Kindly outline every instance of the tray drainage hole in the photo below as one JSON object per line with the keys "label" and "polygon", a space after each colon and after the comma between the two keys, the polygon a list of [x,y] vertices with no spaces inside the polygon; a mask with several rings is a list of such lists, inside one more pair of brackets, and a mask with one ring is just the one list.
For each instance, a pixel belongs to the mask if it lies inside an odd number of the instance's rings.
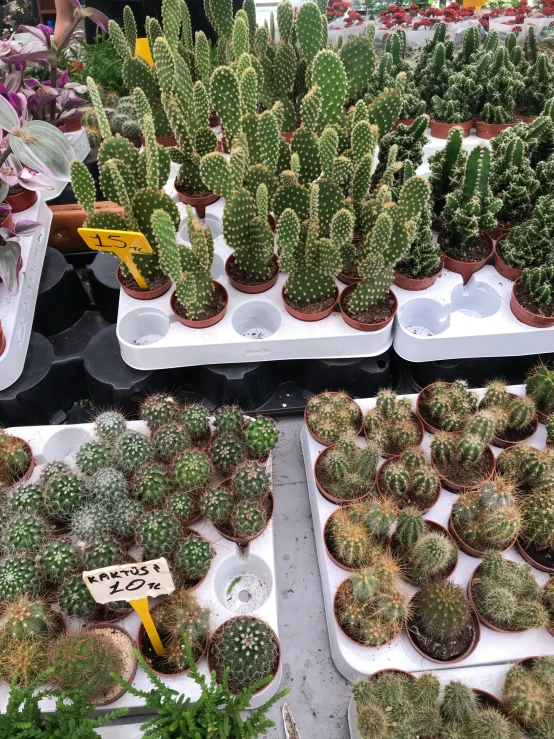
{"label": "tray drainage hole", "polygon": [[238,598],[241,602],[246,603],[250,601],[252,597],[250,593],[246,590],[241,590],[238,594]]}
{"label": "tray drainage hole", "polygon": [[[220,218],[207,212],[204,221],[201,221],[202,225],[210,228],[211,234],[214,240],[221,236],[223,231],[222,222]],[[185,219],[178,233],[181,239],[189,243],[187,220]]]}
{"label": "tray drainage hole", "polygon": [[169,318],[164,312],[151,308],[137,308],[124,316],[119,325],[119,333],[121,339],[134,346],[144,346],[156,343],[162,339],[167,333],[169,329]]}
{"label": "tray drainage hole", "polygon": [[251,301],[240,306],[235,311],[232,318],[233,329],[241,336],[256,340],[265,339],[271,336],[280,328],[281,322],[281,317],[280,313],[276,307],[269,303],[257,300],[259,301]]}
{"label": "tray drainage hole", "polygon": [[221,604],[228,610],[238,615],[249,614],[258,610],[267,600],[272,590],[273,580],[271,570],[263,559],[254,555],[249,555],[246,561],[242,561],[236,557],[225,560],[216,572],[214,579],[214,585],[217,597]]}

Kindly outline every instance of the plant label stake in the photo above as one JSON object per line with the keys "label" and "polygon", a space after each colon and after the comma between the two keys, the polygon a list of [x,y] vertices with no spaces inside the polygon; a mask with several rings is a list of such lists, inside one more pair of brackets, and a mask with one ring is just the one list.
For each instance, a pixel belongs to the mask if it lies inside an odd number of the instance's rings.
{"label": "plant label stake", "polygon": [[139,615],[157,656],[163,656],[165,651],[158,633],[150,614],[148,604],[148,596],[154,597],[171,594],[175,589],[173,581],[166,559],[161,558],[146,562],[123,565],[116,565],[83,572],[83,580],[95,601],[102,604],[123,600],[127,601]]}
{"label": "plant label stake", "polygon": [[150,50],[150,49],[147,37],[136,38],[136,43],[135,54],[141,57],[152,67],[154,63]]}
{"label": "plant label stake", "polygon": [[154,251],[143,233],[137,232],[106,229],[79,228],[78,232],[90,249],[101,251],[111,251],[122,260],[141,289],[147,289],[147,284],[134,263],[132,254],[150,254]]}

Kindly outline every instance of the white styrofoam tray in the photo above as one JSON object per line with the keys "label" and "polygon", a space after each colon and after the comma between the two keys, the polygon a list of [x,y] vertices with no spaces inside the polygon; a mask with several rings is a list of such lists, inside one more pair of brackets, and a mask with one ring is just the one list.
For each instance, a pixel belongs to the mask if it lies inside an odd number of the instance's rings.
{"label": "white styrofoam tray", "polygon": [[[289,315],[283,303],[281,291],[287,275],[280,273],[276,283],[269,291],[256,295],[248,295],[232,288],[224,270],[225,261],[232,252],[222,237],[222,220],[225,201],[221,199],[206,209],[206,224],[210,226],[214,240],[215,251],[212,276],[227,289],[229,300],[226,315],[218,324],[206,329],[195,329],[184,326],[175,317],[170,306],[171,289],[164,295],[154,300],[140,301],[130,297],[121,290],[117,322],[117,334],[122,357],[127,364],[138,369],[157,369],[208,364],[311,358],[366,356],[374,356],[385,352],[392,344],[392,324],[376,332],[361,332],[347,325],[338,310],[323,320],[309,323],[298,320]],[[181,239],[187,241],[185,205],[177,203],[183,218],[179,232]],[[169,182],[166,190],[173,194],[173,187]],[[346,286],[336,281],[340,291]]]}
{"label": "white styrofoam tray", "polygon": [[[204,518],[190,527],[212,542],[216,553],[206,578],[193,592],[201,603],[211,608],[210,632],[212,632],[225,621],[239,614],[228,609],[226,594],[230,585],[238,576],[251,575],[258,585],[257,589],[245,587],[246,593],[245,598],[260,603],[255,610],[247,611],[248,606],[241,602],[241,612],[265,620],[278,636],[277,593],[272,519],[263,534],[251,542],[243,551],[235,543],[223,538],[208,520]],[[80,445],[92,439],[94,435],[93,424],[78,424],[69,426],[34,426],[10,428],[8,432],[27,441],[33,449],[36,466],[30,480],[37,480],[44,464],[52,460],[69,458]],[[200,696],[200,689],[192,679],[185,674],[161,679],[171,688],[195,700]],[[130,714],[145,714],[144,703],[127,692],[115,702],[103,708],[96,709],[95,715],[101,715],[118,708],[128,707]],[[282,658],[274,681],[253,697],[250,708],[257,708],[273,696],[277,691],[282,677]],[[140,620],[134,611],[130,616],[118,623],[126,629],[135,643]],[[132,684],[138,689],[149,691],[152,686],[140,664]],[[0,711],[5,710],[9,694],[9,685],[0,682]],[[127,427],[147,434],[146,426],[143,421],[129,421]],[[43,712],[52,712],[56,702],[48,698],[41,701],[40,707]],[[199,663],[199,671],[209,678],[207,660],[205,656]],[[70,619],[69,631],[78,630],[83,622],[76,619]],[[273,467],[271,454],[267,463],[269,473]],[[150,599],[151,606],[156,603],[155,599]]]}
{"label": "white styrofoam tray", "polygon": [[19,287],[16,293],[9,295],[5,283],[0,283],[0,319],[7,345],[0,357],[0,390],[7,388],[19,378],[23,370],[32,327],[35,307],[52,217],[52,214],[39,192],[37,202],[30,208],[20,213],[13,214],[14,223],[27,218],[42,223],[42,228],[29,236],[20,238],[22,266],[19,276]]}
{"label": "white styrofoam tray", "polygon": [[[451,665],[434,663],[419,654],[411,645],[405,631],[390,644],[379,648],[368,648],[356,645],[346,637],[338,627],[333,614],[333,599],[339,584],[351,574],[333,563],[326,552],[323,533],[326,520],[337,508],[318,491],[314,475],[314,464],[318,454],[324,447],[313,439],[305,426],[301,433],[301,440],[323,589],[324,601],[332,656],[337,668],[346,679],[352,680],[385,668],[397,668],[412,672],[448,669]],[[529,630],[519,634],[504,634],[496,632],[481,624],[481,639],[476,649],[460,666],[471,667],[502,663],[507,659],[514,660],[529,656],[554,654],[554,639],[546,629]],[[452,505],[458,496],[442,489],[437,503],[424,517],[447,527]],[[459,551],[458,565],[450,579],[465,589],[472,573],[481,561]],[[529,443],[539,448],[544,448],[546,437],[545,427],[541,424]],[[356,401],[365,413],[375,406],[375,398]],[[541,587],[549,578],[549,574],[533,569],[534,576]],[[512,561],[524,562],[513,547],[504,556]],[[422,448],[429,454],[431,435],[425,432]],[[516,394],[524,394],[524,386],[514,386],[509,389]],[[415,587],[402,580],[404,587],[412,594],[418,591]],[[406,395],[411,400],[415,410],[416,395]],[[497,447],[492,447],[496,456],[500,451]],[[481,398],[485,390],[477,390]]]}

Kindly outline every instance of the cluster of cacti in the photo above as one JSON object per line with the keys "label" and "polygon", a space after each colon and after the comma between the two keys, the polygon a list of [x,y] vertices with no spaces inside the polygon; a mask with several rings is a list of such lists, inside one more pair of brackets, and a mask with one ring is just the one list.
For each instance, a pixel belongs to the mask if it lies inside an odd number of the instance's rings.
{"label": "cluster of cacti", "polygon": [[539,53],[529,66],[528,70],[524,78],[524,86],[521,92],[521,100],[526,108],[526,115],[533,116],[541,115],[547,102],[554,96],[554,70],[551,59],[545,53]]}
{"label": "cluster of cacti", "polygon": [[421,70],[421,77],[416,77],[422,98],[430,104],[435,97],[442,98],[447,90],[449,85],[449,80],[453,73],[453,60],[455,48],[453,41],[439,41],[434,47],[425,61],[425,65]]}
{"label": "cluster of cacti", "polygon": [[554,691],[554,658],[549,656],[531,658],[511,667],[506,676],[503,693],[503,697],[508,709],[522,726],[534,737],[540,739],[551,734],[554,723],[554,713],[552,699]]}
{"label": "cluster of cacti", "polygon": [[463,429],[471,417],[476,412],[478,403],[477,395],[468,389],[468,383],[464,380],[456,380],[452,383],[437,382],[427,388],[420,399],[420,410],[425,413],[426,419],[436,428],[443,431],[459,431]]}
{"label": "cluster of cacti", "polygon": [[404,508],[411,505],[419,509],[426,509],[436,501],[440,490],[440,479],[435,469],[428,463],[423,450],[419,447],[408,447],[399,457],[385,464],[381,469],[379,476],[379,487],[382,492],[393,497],[399,508]]}
{"label": "cluster of cacti", "polygon": [[354,505],[342,507],[333,513],[326,528],[326,542],[329,549],[335,559],[345,566],[355,570],[373,565],[378,562],[383,554],[384,543],[396,519],[396,509],[387,499],[373,503],[366,502]]}
{"label": "cluster of cacti", "polygon": [[534,313],[551,317],[554,312],[554,268],[549,266],[544,266],[524,269],[521,279],[520,286],[522,294],[530,301]]}
{"label": "cluster of cacti", "polygon": [[438,531],[427,525],[420,511],[412,507],[405,507],[398,515],[397,527],[394,533],[393,540],[402,570],[410,580],[420,585],[442,579],[450,574],[457,561],[458,553],[455,543],[445,532]]}
{"label": "cluster of cacti", "polygon": [[10,485],[23,477],[27,471],[31,463],[30,451],[28,445],[22,440],[7,433],[4,429],[0,428],[0,484]]}
{"label": "cluster of cacti", "polygon": [[362,423],[362,413],[358,405],[344,392],[325,392],[310,399],[306,407],[306,417],[308,426],[324,443],[329,444],[336,442],[344,431],[351,430],[358,432]]}
{"label": "cluster of cacti", "polygon": [[367,647],[378,647],[392,640],[400,633],[409,614],[409,601],[407,593],[398,588],[395,583],[399,570],[394,560],[388,554],[383,554],[378,562],[369,568],[359,571],[341,583],[335,599],[335,614],[342,629],[354,640]]}
{"label": "cluster of cacti", "polygon": [[510,394],[502,381],[492,381],[488,386],[481,405],[494,413],[496,426],[495,435],[500,438],[506,438],[507,434],[518,434],[528,436],[534,427],[536,416],[536,404],[531,396],[519,396]]}
{"label": "cluster of cacti", "polygon": [[[104,112],[109,124],[109,129],[112,135],[119,134],[136,145],[140,144],[141,126],[137,114],[133,97],[127,96],[107,101],[102,89],[100,93],[104,107]],[[87,134],[92,148],[99,148],[103,136],[95,108],[90,108],[83,112],[83,124],[87,129]]]}
{"label": "cluster of cacti", "polygon": [[484,103],[481,110],[482,120],[486,123],[503,124],[512,122],[518,97],[525,87],[525,83],[516,67],[510,58],[509,49],[502,45],[492,55],[487,55],[480,66],[483,75],[483,97]]}
{"label": "cluster of cacti", "polygon": [[449,75],[446,88],[442,93],[438,93],[431,98],[434,119],[439,122],[454,124],[471,121],[479,103],[482,94],[483,86],[479,75],[473,76],[464,71]]}
{"label": "cluster of cacti", "polygon": [[366,414],[364,421],[366,432],[387,454],[392,455],[400,454],[409,447],[419,444],[421,440],[421,428],[413,413],[411,401],[405,398],[399,400],[393,390],[387,389],[382,389],[377,392],[376,406]]}
{"label": "cluster of cacti", "polygon": [[390,671],[377,674],[354,683],[352,687],[353,696],[356,706],[356,725],[361,739],[402,739],[407,736],[428,737],[438,736],[441,725],[441,717],[435,704],[438,698],[440,686],[437,677],[430,673],[424,674],[417,678],[405,673]]}
{"label": "cluster of cacti", "polygon": [[546,452],[525,444],[520,444],[503,450],[497,460],[497,469],[500,474],[522,488],[539,487],[547,482],[552,464]]}
{"label": "cluster of cacti", "polygon": [[484,409],[471,418],[462,432],[456,433],[441,431],[436,433],[431,442],[431,456],[441,475],[452,482],[475,486],[487,478],[491,471],[489,467],[490,460],[486,453],[494,437],[496,425],[495,415]]}
{"label": "cluster of cacti", "polygon": [[[553,257],[552,240],[554,236],[554,222],[552,217],[554,198],[547,195],[538,198],[532,213],[526,208],[528,219],[516,225],[504,239],[499,243],[498,248],[503,260],[510,266],[518,269],[535,268],[545,265],[550,264]],[[527,203],[527,193],[521,197],[520,202]],[[531,192],[534,184],[530,181],[531,189]]]}
{"label": "cluster of cacti", "polygon": [[375,474],[380,453],[377,443],[370,439],[362,449],[356,444],[356,436],[352,430],[344,430],[335,445],[323,456],[321,461],[322,469],[329,478],[328,492],[334,497],[346,501],[356,499],[369,494],[373,487],[375,478]]}
{"label": "cluster of cacti", "polygon": [[[525,153],[523,141],[517,137],[513,137],[504,151],[493,154],[490,173],[490,184],[492,193],[502,201],[502,205],[497,214],[498,223],[508,226],[514,225],[521,229],[521,224],[532,216],[540,185],[537,177],[530,164],[529,157]],[[514,239],[517,244],[517,235],[509,239],[510,246],[505,242],[501,247],[509,253],[513,249]],[[529,248],[539,253],[541,247],[533,243]],[[528,233],[529,223],[525,232]],[[541,234],[543,239],[546,234]],[[524,266],[532,266],[530,263]]]}
{"label": "cluster of cacti", "polygon": [[499,739],[521,739],[521,733],[515,724],[501,709],[487,704],[487,699],[481,702],[479,693],[460,681],[452,681],[445,686],[443,699],[441,704],[440,711],[444,727],[442,735],[447,739],[462,739],[467,736],[473,739],[480,737],[487,737]]}
{"label": "cluster of cacti", "polygon": [[[423,148],[426,141],[425,133],[428,123],[428,116],[420,115],[409,125],[399,124],[395,130],[388,133],[379,141],[379,154],[377,167],[373,175],[373,185],[377,184],[386,170],[390,152],[395,149],[395,158],[402,163],[409,162],[412,166],[414,171],[420,166],[423,160]],[[425,198],[421,191],[416,195],[420,199]],[[417,214],[422,207],[421,203],[415,209]]]}
{"label": "cluster of cacti", "polygon": [[419,279],[435,275],[439,270],[442,264],[442,258],[439,245],[433,238],[431,227],[431,205],[421,210],[417,222],[417,228],[408,252],[396,266],[396,271],[403,273],[414,279]]}

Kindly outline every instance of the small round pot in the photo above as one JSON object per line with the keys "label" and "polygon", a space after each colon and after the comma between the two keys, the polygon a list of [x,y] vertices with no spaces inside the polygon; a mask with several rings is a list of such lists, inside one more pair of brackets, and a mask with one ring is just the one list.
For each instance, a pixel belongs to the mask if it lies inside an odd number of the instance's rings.
{"label": "small round pot", "polygon": [[396,634],[381,644],[375,647],[364,645],[354,639],[347,634],[342,627],[337,616],[337,609],[336,605],[337,597],[340,588],[346,580],[344,580],[338,587],[333,600],[333,614],[335,622],[338,628],[345,638],[349,640],[354,645],[368,649],[379,649],[393,642],[401,634]]}
{"label": "small round pot", "polygon": [[505,716],[509,718],[509,713],[506,708],[502,701],[501,701],[495,696],[490,693],[481,689],[476,688],[472,688],[473,692],[477,694],[477,695],[480,700],[479,702],[485,704],[486,707],[492,707],[497,709],[502,712]]}
{"label": "small round pot", "polygon": [[[425,520],[425,522],[427,529],[433,532],[443,534],[452,540],[452,536],[450,534],[443,526],[432,520]],[[454,572],[458,564],[459,558],[457,553],[456,559],[449,570],[438,580],[432,580],[432,582],[436,582],[448,579]],[[411,584],[417,587],[422,587],[422,585],[413,581],[405,572],[401,572],[401,577]]]}
{"label": "small round pot", "polygon": [[409,628],[405,628],[411,645],[418,653],[426,659],[437,664],[453,664],[461,662],[468,658],[475,650],[480,640],[481,631],[480,630],[480,623],[477,615],[473,610],[472,614],[473,628],[473,636],[472,640],[465,651],[456,658],[448,660],[439,660],[432,657],[427,654],[417,645],[412,636]]}
{"label": "small round pot", "polygon": [[6,339],[2,328],[2,324],[0,320],[0,356],[2,355],[5,350],[6,346]]}
{"label": "small round pot", "polygon": [[227,291],[223,285],[216,281],[212,281],[215,289],[223,295],[225,300],[225,304],[222,310],[214,316],[210,318],[202,320],[194,320],[185,318],[179,315],[175,310],[176,293],[173,292],[170,299],[170,306],[178,321],[184,325],[191,328],[200,329],[211,327],[221,321],[225,315],[228,305],[228,295]]}
{"label": "small round pot", "polygon": [[[418,426],[420,430],[419,440],[414,444],[409,446],[420,446],[423,440],[424,436],[424,429],[423,424],[419,416],[412,412],[412,420],[414,420]],[[390,453],[384,450],[381,451],[381,456],[386,459],[395,458],[400,455]],[[367,435],[364,424],[364,434],[368,439]]]}
{"label": "small round pot", "polygon": [[14,225],[13,216],[11,208],[10,209],[8,213],[4,218],[4,220],[0,223],[0,227],[3,227],[8,229],[13,232]]}
{"label": "small round pot", "polygon": [[[145,632],[143,623],[141,622],[138,627],[136,639],[136,647],[143,658],[147,661],[146,655],[144,653],[142,647],[142,639]],[[161,677],[165,677],[170,678],[185,674],[190,670],[190,667],[176,672],[166,673],[157,670],[149,663],[150,667],[155,674]],[[207,650],[208,640],[206,640],[202,654],[194,661],[197,665],[205,655]],[[151,614],[156,610],[157,604],[151,608]]]}
{"label": "small round pot", "polygon": [[423,396],[428,390],[436,385],[441,384],[449,387],[452,383],[442,382],[434,382],[424,387],[419,393],[416,400],[416,413],[418,417],[427,431],[433,434],[435,434],[441,430],[435,427],[427,421],[421,411],[422,399]]}
{"label": "small round pot", "polygon": [[334,310],[337,304],[339,297],[338,287],[335,286],[335,299],[331,306],[330,306],[324,310],[314,313],[308,314],[293,308],[285,299],[285,293],[286,281],[282,288],[282,297],[285,308],[290,315],[299,320],[306,322],[313,322],[322,320],[330,315]]}
{"label": "small round pot", "polygon": [[356,288],[356,284],[351,284],[342,291],[340,296],[339,303],[341,314],[345,322],[352,327],[360,331],[371,332],[377,331],[384,328],[392,322],[398,310],[398,301],[395,294],[389,289],[389,294],[394,298],[394,308],[390,317],[378,323],[368,324],[352,318],[344,311],[343,304],[345,297],[351,293]]}
{"label": "small round pot", "polygon": [[205,215],[206,207],[218,201],[220,197],[214,193],[200,197],[192,197],[182,194],[175,188],[180,201],[191,206],[195,209],[197,214],[200,219],[204,219]]}
{"label": "small round pot", "polygon": [[535,314],[520,304],[515,295],[515,289],[519,281],[519,279],[513,284],[510,302],[510,307],[513,314],[519,321],[534,328],[546,328],[554,326],[554,316],[549,317]]}
{"label": "small round pot", "polygon": [[496,243],[494,253],[494,266],[498,273],[507,279],[516,282],[522,275],[524,270],[511,267],[504,261],[499,252],[498,245],[508,234],[507,233],[500,236]]}
{"label": "small round pot", "polygon": [[6,195],[5,202],[11,207],[12,213],[17,213],[25,211],[34,205],[38,199],[38,195],[36,191],[28,190],[23,190],[25,191],[12,195]]}
{"label": "small round pot", "polygon": [[453,128],[460,128],[463,134],[463,138],[468,137],[473,126],[473,119],[455,124],[446,123],[437,121],[431,118],[429,124],[430,126],[431,136],[441,139],[447,139],[450,132]]}
{"label": "small round pot", "polygon": [[[469,556],[476,558],[482,558],[486,552],[477,549],[466,543],[458,532],[455,526],[452,511],[449,518],[448,528],[449,532],[460,550]],[[507,551],[514,546],[517,538],[515,536],[508,546],[501,550],[499,550],[499,554]]]}
{"label": "small round pot", "polygon": [[472,261],[468,262],[457,260],[444,253],[444,267],[449,270],[459,274],[462,276],[464,285],[468,282],[471,276],[481,269],[489,260],[493,254],[494,248],[494,243],[489,234],[485,234],[490,244],[490,250],[485,258],[477,261]]}
{"label": "small round pot", "polygon": [[416,119],[414,118],[408,118],[406,119],[397,119],[392,128],[391,131],[395,131],[398,127],[400,125],[410,126],[414,123]]}
{"label": "small round pot", "polygon": [[277,254],[272,256],[272,263],[277,266],[277,270],[274,276],[265,282],[255,285],[248,285],[235,281],[231,276],[229,270],[230,265],[235,262],[235,256],[233,252],[227,259],[225,263],[225,271],[231,285],[237,290],[243,293],[250,294],[257,294],[265,292],[275,285],[279,276],[279,272]]}
{"label": "small round pot", "polygon": [[494,228],[486,230],[485,233],[496,243],[509,234],[511,230],[511,227],[499,226],[494,227]]}
{"label": "small round pot", "polygon": [[[123,620],[129,616],[133,611],[132,606],[131,608],[119,611],[109,610],[109,604],[104,605],[100,605],[95,618],[90,619],[92,623],[113,624]],[[132,560],[135,558],[129,556]]]}
{"label": "small round pot", "polygon": [[[117,624],[105,623],[99,622],[99,623],[83,628],[82,631],[86,632],[97,631],[102,629],[115,630],[119,631],[127,637],[132,645],[134,646],[132,638],[126,630]],[[119,691],[111,699],[98,702],[96,702],[96,706],[99,707],[112,704],[127,692],[125,688],[121,687]],[[133,682],[137,669],[138,662],[136,656],[134,656],[134,664],[133,668],[128,675],[122,676],[125,681],[131,684]]]}
{"label": "small round pot", "polygon": [[499,135],[503,130],[514,127],[518,123],[498,124],[488,124],[482,121],[480,117],[477,117],[475,123],[477,137],[488,140],[492,139]]}
{"label": "small round pot", "polygon": [[121,264],[117,267],[116,275],[117,281],[124,292],[131,297],[140,300],[153,300],[165,294],[171,288],[171,280],[169,280],[158,288],[151,290],[134,290],[125,286],[121,281],[120,274]]}
{"label": "small round pot", "polygon": [[419,291],[424,290],[432,286],[437,280],[442,273],[444,266],[444,261],[439,270],[432,276],[421,278],[414,278],[403,275],[395,271],[394,274],[395,275],[393,284],[398,287],[410,291]]}
{"label": "small round pot", "polygon": [[551,415],[554,413],[554,409],[553,409],[549,411],[544,411],[537,408],[536,412],[537,416],[539,422],[545,424],[549,417]]}
{"label": "small round pot", "polygon": [[[307,414],[308,409],[307,404],[304,410],[304,422],[309,433],[317,442],[326,447],[330,446],[335,442],[327,442],[320,438],[310,427]],[[361,435],[363,431],[364,427],[364,415],[362,410],[356,402],[352,399],[349,400],[353,403],[358,407],[360,415],[360,424],[358,428],[354,428],[352,429],[357,435]],[[335,392],[327,393],[332,395],[339,394]],[[321,393],[317,395],[321,395]]]}
{"label": "small round pot", "polygon": [[[156,141],[160,146],[165,147],[173,147],[177,146],[176,136],[156,136]],[[141,143],[144,147],[145,141],[143,134],[140,134]]]}
{"label": "small round pot", "polygon": [[443,487],[451,492],[458,494],[477,489],[485,482],[491,479],[494,474],[496,467],[496,462],[494,454],[490,446],[487,449],[486,453],[489,459],[489,466],[490,472],[487,477],[475,484],[465,485],[451,481],[444,477],[438,468],[437,469]]}
{"label": "small round pot", "polygon": [[281,136],[289,145],[295,132],[291,131],[292,132],[281,132]]}
{"label": "small round pot", "polygon": [[362,278],[354,276],[348,275],[340,271],[337,275],[337,279],[341,282],[346,285],[350,285],[357,284],[361,282]]}
{"label": "small round pot", "polygon": [[[386,497],[389,493],[380,488],[379,480],[381,471],[388,465],[396,461],[400,458],[400,455],[396,455],[388,458],[376,471],[376,477],[375,486],[377,490],[380,495]],[[418,508],[419,512],[423,514],[427,513],[437,502],[440,496],[441,488],[439,483],[436,497],[430,505],[422,509]],[[410,505],[415,505],[414,501],[410,501]],[[427,523],[433,523],[435,522],[429,521]]]}
{"label": "small round pot", "polygon": [[218,114],[214,112],[212,112],[209,117],[209,127],[213,128],[219,126],[221,122]]}
{"label": "small round pot", "polygon": [[551,567],[542,564],[533,558],[526,550],[523,543],[522,543],[519,538],[516,541],[516,547],[520,555],[531,565],[537,569],[544,572],[550,573],[554,573],[554,565]]}
{"label": "small round pot", "polygon": [[[213,524],[217,531],[226,539],[244,547],[250,542],[260,537],[266,530],[273,517],[274,509],[274,499],[272,491],[269,491],[269,496],[271,503],[271,510],[266,522],[262,529],[255,535],[250,537],[237,537],[224,532],[221,528],[214,524]],[[229,481],[225,481],[220,485],[224,486]]]}
{"label": "small round pot", "polygon": [[355,504],[360,502],[369,496],[372,490],[372,487],[365,493],[357,498],[341,499],[334,496],[326,490],[320,481],[317,474],[318,464],[324,455],[336,445],[334,443],[328,447],[320,451],[314,464],[314,475],[317,487],[323,496],[330,502],[336,505],[342,506]]}
{"label": "small round pot", "polygon": [[473,583],[474,577],[482,565],[479,564],[472,573],[467,587],[467,594],[469,602],[477,615],[481,623],[493,630],[500,633],[505,633],[509,634],[514,633],[523,633],[526,629],[516,629],[514,630],[504,629],[495,625],[486,619],[480,612],[473,594]]}
{"label": "small round pot", "polygon": [[64,119],[61,123],[65,130],[65,133],[68,133],[78,131],[82,128],[82,115],[78,115]]}
{"label": "small round pot", "polygon": [[343,570],[350,572],[356,572],[364,568],[355,568],[345,565],[335,558],[335,557],[331,552],[327,544],[326,537],[327,529],[330,523],[332,517],[336,511],[335,511],[329,515],[324,525],[323,532],[323,540],[325,548],[327,555],[332,562],[338,567]]}

